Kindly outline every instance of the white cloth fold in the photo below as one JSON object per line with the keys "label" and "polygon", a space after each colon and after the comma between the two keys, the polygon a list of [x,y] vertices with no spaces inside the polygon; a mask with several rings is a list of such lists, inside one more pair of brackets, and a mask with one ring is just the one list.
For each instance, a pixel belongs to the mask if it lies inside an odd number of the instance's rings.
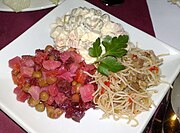
{"label": "white cloth fold", "polygon": [[174,4],[173,4],[167,0],[147,0],[147,2],[150,13],[151,18],[153,25],[154,30],[156,37],[157,38],[162,41],[179,50],[180,50],[180,7]]}

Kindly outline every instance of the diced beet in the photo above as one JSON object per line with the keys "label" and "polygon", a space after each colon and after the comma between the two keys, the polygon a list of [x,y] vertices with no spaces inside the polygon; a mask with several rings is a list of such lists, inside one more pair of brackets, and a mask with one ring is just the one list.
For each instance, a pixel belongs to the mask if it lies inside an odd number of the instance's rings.
{"label": "diced beet", "polygon": [[32,67],[35,65],[33,58],[33,56],[28,55],[24,55],[23,57],[22,55],[22,59],[21,62],[23,66]]}
{"label": "diced beet", "polygon": [[55,98],[56,105],[57,103],[58,105],[63,103],[67,98],[64,94],[65,93],[61,93],[59,92]]}
{"label": "diced beet", "polygon": [[58,76],[58,74],[59,74],[57,70],[46,70],[42,71],[42,73],[44,78],[49,77]]}
{"label": "diced beet", "polygon": [[67,108],[65,115],[66,118],[72,118],[73,112],[73,110],[71,106],[68,107],[70,108]]}
{"label": "diced beet", "polygon": [[72,104],[70,100],[68,99],[66,99],[63,103],[58,105],[58,107],[66,111],[68,108],[72,107]]}
{"label": "diced beet", "polygon": [[73,80],[73,78],[72,77],[76,75],[74,74],[73,74],[70,72],[66,72],[62,74],[59,76],[59,77],[64,79],[68,81],[68,82],[72,82]]}
{"label": "diced beet", "polygon": [[92,101],[93,97],[94,90],[94,86],[91,84],[87,84],[83,86],[80,86],[79,90],[80,88],[80,91],[81,97],[83,101],[83,102],[87,102]]}
{"label": "diced beet", "polygon": [[80,121],[83,117],[85,114],[85,112],[80,110],[76,111],[74,111],[74,113],[72,117],[73,120],[77,122],[81,122]]}
{"label": "diced beet", "polygon": [[16,95],[16,99],[21,102],[25,102],[29,97],[29,95],[23,91],[22,90],[20,87],[16,87],[14,90],[14,92]]}
{"label": "diced beet", "polygon": [[84,60],[82,63],[83,64],[82,69],[83,70],[88,72],[94,70],[95,68],[95,66],[91,64],[86,64]]}
{"label": "diced beet", "polygon": [[30,60],[26,60],[25,65],[29,67],[33,67],[35,63],[34,62],[32,59],[28,59]]}
{"label": "diced beet", "polygon": [[36,54],[34,59],[35,63],[40,64],[42,64],[43,60],[47,59],[48,53],[44,53],[44,51],[42,50],[36,50]]}
{"label": "diced beet", "polygon": [[70,66],[69,70],[72,74],[76,73],[77,69],[78,71],[79,66],[80,65],[76,63],[72,63]]}
{"label": "diced beet", "polygon": [[60,54],[60,58],[64,64],[68,59],[69,59],[71,55],[70,54],[68,51],[66,51]]}
{"label": "diced beet", "polygon": [[27,77],[31,77],[34,71],[34,69],[30,67],[21,67],[20,70],[22,76]]}
{"label": "diced beet", "polygon": [[43,67],[48,70],[54,70],[59,67],[61,66],[61,62],[60,61],[46,60],[47,61],[43,61]]}
{"label": "diced beet", "polygon": [[75,62],[75,63],[79,63],[82,62],[82,56],[79,54],[73,51],[70,51],[71,57],[73,57],[73,58]]}
{"label": "diced beet", "polygon": [[26,82],[30,84],[32,86],[38,86],[39,84],[39,82],[37,78],[31,78],[33,77],[30,78],[26,78]]}
{"label": "diced beet", "polygon": [[52,55],[54,58],[54,60],[59,60],[60,62],[60,53],[61,55],[60,51],[56,50],[57,49],[53,49],[49,52],[51,56]]}
{"label": "diced beet", "polygon": [[80,122],[80,121],[83,117],[85,115],[85,111],[84,113],[85,109],[84,111],[79,109],[80,108],[70,107],[68,108],[67,109],[65,115],[66,118],[72,118],[74,121],[79,122]]}
{"label": "diced beet", "polygon": [[79,88],[75,85],[73,85],[71,91],[72,95],[73,94],[77,92],[77,88]]}
{"label": "diced beet", "polygon": [[49,85],[48,90],[50,95],[52,96],[56,96],[58,93],[58,89],[56,85]]}
{"label": "diced beet", "polygon": [[9,60],[8,64],[10,68],[14,69],[15,70],[19,70],[20,69],[21,59],[19,56],[17,56]]}
{"label": "diced beet", "polygon": [[67,72],[67,70],[63,64],[57,71],[58,71],[58,75],[60,75],[66,72]]}
{"label": "diced beet", "polygon": [[73,62],[80,63],[82,60],[82,56],[74,51],[67,51],[63,52],[60,56],[60,57],[64,64],[70,57],[71,57],[73,61]]}
{"label": "diced beet", "polygon": [[67,97],[70,97],[71,93],[71,83],[64,79],[60,79],[58,83],[57,82],[58,91],[63,93],[66,94]]}
{"label": "diced beet", "polygon": [[36,71],[40,71],[42,67],[42,64],[35,64],[34,69]]}
{"label": "diced beet", "polygon": [[46,86],[41,88],[41,92],[44,91],[48,92],[49,86]]}
{"label": "diced beet", "polygon": [[[93,77],[90,77],[82,71],[86,71],[93,75],[95,69],[94,65],[90,65],[83,61],[81,55],[77,53],[74,49],[69,50],[62,53],[59,51],[53,48],[49,50],[46,49],[44,50],[37,49],[35,53],[35,56],[23,55],[22,58],[18,57],[18,56],[10,60],[9,61],[9,66],[13,69],[11,73],[13,78],[14,83],[18,86],[14,90],[14,92],[17,96],[17,100],[23,102],[31,96],[35,100],[42,100],[38,97],[40,97],[40,92],[45,91],[48,93],[49,97],[47,101],[42,101],[45,105],[49,105],[53,107],[57,111],[57,118],[59,117],[58,112],[59,110],[63,110],[66,118],[70,118],[77,122],[79,122],[85,114],[85,111],[89,109],[95,107],[94,103],[92,102],[94,90],[95,85],[89,84]],[[75,81],[81,84],[81,87],[74,85],[72,87],[72,81]],[[57,77],[55,82],[51,82],[50,77]],[[42,73],[39,78],[34,72],[34,71]],[[23,91],[25,86],[29,87],[27,93]],[[53,115],[56,115],[55,111]],[[80,94],[79,92],[80,89]]]}
{"label": "diced beet", "polygon": [[75,59],[70,56],[66,61],[65,64],[64,62],[65,67],[69,67],[69,65],[75,62]]}
{"label": "diced beet", "polygon": [[19,94],[18,92],[17,99],[17,100],[21,102],[25,102],[29,97],[29,95],[23,91],[22,90]]}
{"label": "diced beet", "polygon": [[39,100],[39,97],[41,90],[39,86],[31,86],[28,91],[28,92],[32,97],[34,100]]}
{"label": "diced beet", "polygon": [[21,91],[22,91],[20,87],[16,87],[16,89],[15,87],[13,92],[16,94],[17,94]]}

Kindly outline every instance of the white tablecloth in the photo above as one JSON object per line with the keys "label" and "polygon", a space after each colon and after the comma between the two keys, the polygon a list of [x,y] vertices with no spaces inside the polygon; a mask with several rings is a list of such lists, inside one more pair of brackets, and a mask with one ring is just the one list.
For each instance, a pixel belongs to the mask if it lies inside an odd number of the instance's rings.
{"label": "white tablecloth", "polygon": [[176,5],[172,4],[166,0],[147,0],[148,7],[150,12],[151,19],[153,24],[154,30],[156,37],[157,38],[162,41],[179,50],[180,50],[180,7],[179,7]]}

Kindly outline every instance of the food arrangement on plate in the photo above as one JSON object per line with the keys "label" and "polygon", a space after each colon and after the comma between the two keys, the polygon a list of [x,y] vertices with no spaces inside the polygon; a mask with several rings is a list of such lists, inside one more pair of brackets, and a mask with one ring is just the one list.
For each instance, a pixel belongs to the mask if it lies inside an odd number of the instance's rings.
{"label": "food arrangement on plate", "polygon": [[17,100],[23,102],[27,102],[31,107],[35,107],[37,111],[42,112],[46,110],[48,116],[55,119],[60,117],[64,113],[66,118],[70,118],[78,122],[84,117],[86,111],[91,108],[96,109],[101,109],[104,113],[102,117],[103,119],[111,117],[115,120],[123,119],[127,119],[128,123],[135,122],[132,126],[137,126],[138,122],[136,116],[141,113],[149,110],[153,106],[155,106],[151,97],[156,91],[150,89],[150,87],[156,86],[163,82],[161,79],[161,71],[159,66],[163,64],[162,55],[156,55],[153,50],[145,50],[138,47],[138,44],[134,44],[130,41],[128,33],[120,24],[111,21],[109,15],[103,14],[100,10],[85,8],[87,7],[78,7],[67,13],[64,16],[57,18],[55,22],[51,24],[51,31],[50,36],[53,38],[55,45],[48,45],[43,49],[36,49],[34,55],[29,55],[17,56],[9,60],[9,67],[13,69],[11,72],[13,81],[16,86],[14,92],[17,96]]}

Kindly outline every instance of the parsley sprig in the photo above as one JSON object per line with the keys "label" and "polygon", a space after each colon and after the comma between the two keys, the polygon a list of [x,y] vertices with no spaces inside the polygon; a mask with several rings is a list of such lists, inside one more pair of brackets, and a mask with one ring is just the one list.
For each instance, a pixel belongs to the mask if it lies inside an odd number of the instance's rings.
{"label": "parsley sprig", "polygon": [[[94,63],[98,64],[98,72],[99,72],[104,75],[108,76],[111,73],[109,72],[113,72],[115,73],[121,70],[125,69],[125,65],[124,67],[117,59],[122,57],[123,56],[127,53],[127,50],[125,48],[127,47],[127,43],[129,39],[128,35],[121,35],[117,37],[106,36],[101,43],[100,37],[99,39],[98,37],[96,40],[93,44],[93,46],[89,48],[89,54],[92,58],[93,57],[97,58],[95,62]],[[105,49],[105,53],[103,55],[102,52],[102,47],[103,45]],[[101,44],[102,42],[102,46]]]}

